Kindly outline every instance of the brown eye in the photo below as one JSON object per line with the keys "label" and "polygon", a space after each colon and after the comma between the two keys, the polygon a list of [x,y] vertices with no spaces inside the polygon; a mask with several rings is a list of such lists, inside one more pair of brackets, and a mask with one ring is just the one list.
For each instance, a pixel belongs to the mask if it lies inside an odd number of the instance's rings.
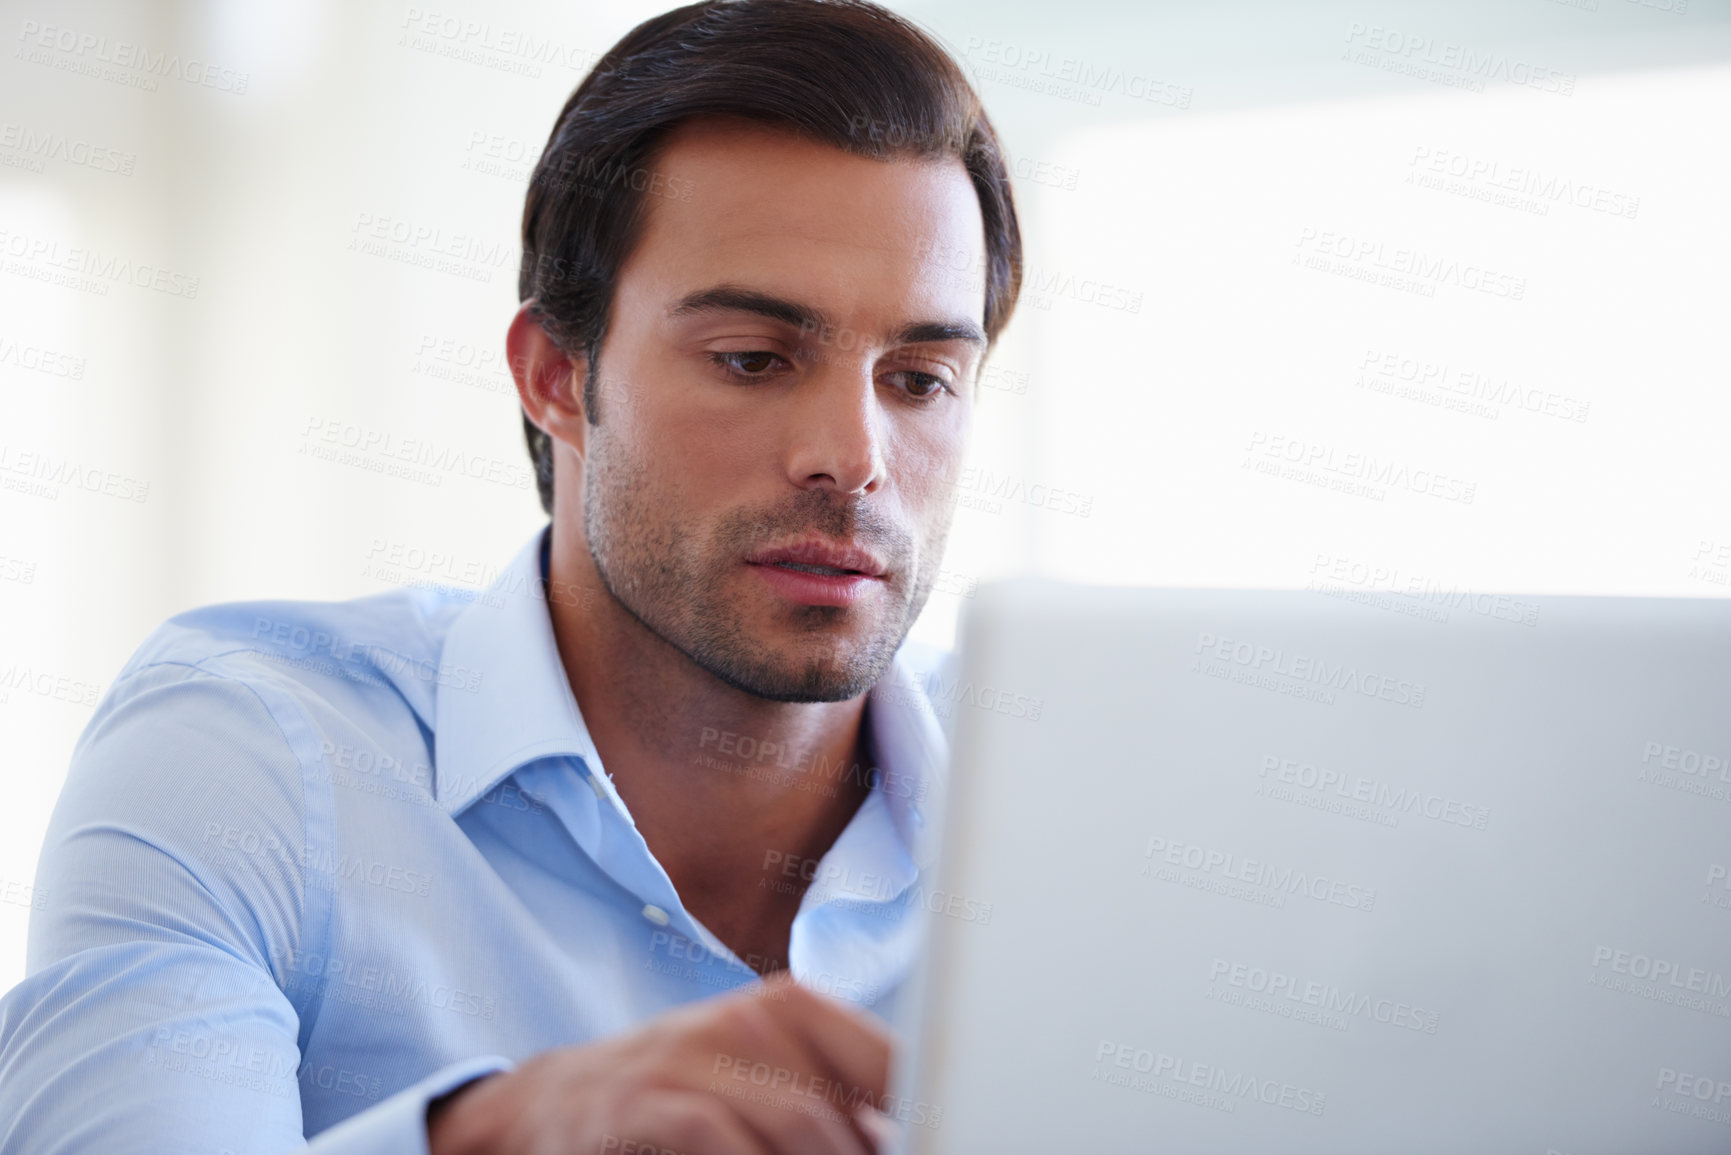
{"label": "brown eye", "polygon": [[894,375],[899,381],[901,388],[912,400],[928,404],[935,403],[941,394],[950,391],[942,378],[932,374],[915,371],[904,371]]}
{"label": "brown eye", "polygon": [[739,377],[757,377],[768,373],[776,368],[781,359],[778,355],[768,351],[758,350],[754,351],[724,352],[710,354],[711,359],[722,368]]}

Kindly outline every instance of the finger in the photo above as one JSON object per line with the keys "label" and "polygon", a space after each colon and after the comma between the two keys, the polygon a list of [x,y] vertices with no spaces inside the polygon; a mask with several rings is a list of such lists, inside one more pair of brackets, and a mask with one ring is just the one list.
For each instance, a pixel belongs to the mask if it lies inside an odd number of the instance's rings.
{"label": "finger", "polygon": [[[767,1148],[779,1155],[874,1155],[871,1142],[854,1117],[840,1084],[821,1078],[769,1079],[767,1071],[762,1085],[754,1086],[749,1082],[719,1085],[716,1096],[737,1114]],[[774,1073],[784,1075],[785,1068]]]}
{"label": "finger", "polygon": [[[789,985],[769,996],[758,990],[731,997],[716,1006],[700,1068],[692,1069],[691,1083],[725,1096],[776,1150],[869,1155],[873,1142],[853,1116],[860,1106],[876,1106],[882,1089],[848,1077],[809,1037],[803,1021],[815,1007],[804,1003],[822,997]],[[853,1029],[853,1024],[843,1020],[841,1030]]]}
{"label": "finger", "polygon": [[892,1039],[884,1027],[870,1016],[779,975],[757,995],[780,1023],[814,1054],[826,1075],[856,1088],[873,1106],[881,1102],[887,1092]]}
{"label": "finger", "polygon": [[603,1152],[627,1150],[650,1152],[668,1151],[684,1155],[783,1155],[779,1149],[766,1145],[755,1130],[741,1119],[724,1098],[686,1090],[658,1090],[639,1093],[623,1111],[614,1133],[601,1135],[597,1150]]}
{"label": "finger", "polygon": [[905,1130],[894,1120],[882,1111],[874,1108],[862,1108],[855,1113],[856,1122],[867,1137],[873,1154],[900,1150],[902,1142],[905,1138]]}

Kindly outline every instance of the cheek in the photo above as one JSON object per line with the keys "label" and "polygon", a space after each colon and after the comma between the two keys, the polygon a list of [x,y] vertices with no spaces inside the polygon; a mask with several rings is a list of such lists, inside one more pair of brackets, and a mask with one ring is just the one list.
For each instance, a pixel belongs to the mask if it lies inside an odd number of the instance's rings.
{"label": "cheek", "polygon": [[967,447],[965,419],[952,421],[917,423],[894,431],[891,438],[890,468],[910,512],[922,521],[937,517],[953,497]]}
{"label": "cheek", "polygon": [[773,441],[757,423],[737,414],[713,412],[681,415],[670,422],[667,433],[669,463],[695,478],[718,484],[759,471],[772,459]]}
{"label": "cheek", "polygon": [[[715,548],[714,535],[725,514],[754,498],[753,480],[760,472],[767,453],[756,431],[724,416],[650,406],[633,410],[606,458],[608,498],[615,512],[613,518],[639,523],[633,533],[641,539],[650,535],[658,542],[656,549],[669,557],[699,558]],[[651,523],[662,528],[652,532],[645,527]]]}
{"label": "cheek", "polygon": [[753,464],[761,464],[769,450],[761,431],[736,415],[697,408],[681,409],[669,406],[650,406],[632,413],[621,447],[657,481],[659,489],[676,489],[692,496],[694,500],[721,504],[740,481],[751,475]]}

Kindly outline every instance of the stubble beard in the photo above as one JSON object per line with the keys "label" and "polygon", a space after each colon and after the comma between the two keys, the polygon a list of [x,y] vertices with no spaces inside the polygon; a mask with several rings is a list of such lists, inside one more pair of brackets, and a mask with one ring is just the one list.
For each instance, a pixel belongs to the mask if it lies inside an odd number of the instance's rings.
{"label": "stubble beard", "polygon": [[[605,590],[639,623],[724,684],[763,699],[787,702],[836,702],[862,695],[883,676],[929,597],[950,520],[946,515],[921,550],[907,531],[862,501],[839,498],[826,489],[807,489],[771,506],[730,511],[711,524],[688,522],[666,515],[647,468],[610,462],[599,444],[585,457],[584,520],[589,552]],[[856,541],[880,554],[892,575],[883,592],[870,599],[886,607],[866,637],[833,641],[848,618],[871,612],[862,607],[793,606],[778,615],[791,626],[794,643],[778,645],[753,634],[738,604],[742,559],[756,549],[813,533]]]}

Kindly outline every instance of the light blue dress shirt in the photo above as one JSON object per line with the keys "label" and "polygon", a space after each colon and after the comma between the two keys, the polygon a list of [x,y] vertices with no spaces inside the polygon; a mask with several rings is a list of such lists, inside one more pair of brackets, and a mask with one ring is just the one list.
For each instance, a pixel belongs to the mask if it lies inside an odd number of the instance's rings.
{"label": "light blue dress shirt", "polygon": [[[424,1109],[430,1097],[543,1050],[619,1033],[670,1007],[757,981],[757,974],[687,912],[598,759],[556,648],[547,606],[543,528],[486,592],[407,588],[344,602],[257,602],[209,606],[171,618],[144,643],[106,693],[78,744],[45,843],[36,884],[49,898],[31,921],[27,978],[0,1000],[0,1152],[240,1154],[303,1148],[319,1152],[425,1152]],[[765,886],[806,874],[812,881],[793,924],[787,965],[802,981],[888,1017],[919,946],[928,852],[925,828],[946,756],[945,738],[907,646],[868,698],[868,731],[878,768],[828,767],[740,736],[706,730],[692,761],[714,773],[785,775],[801,789],[833,789],[842,774],[865,773],[873,788],[830,852],[814,867],[766,847]]]}

